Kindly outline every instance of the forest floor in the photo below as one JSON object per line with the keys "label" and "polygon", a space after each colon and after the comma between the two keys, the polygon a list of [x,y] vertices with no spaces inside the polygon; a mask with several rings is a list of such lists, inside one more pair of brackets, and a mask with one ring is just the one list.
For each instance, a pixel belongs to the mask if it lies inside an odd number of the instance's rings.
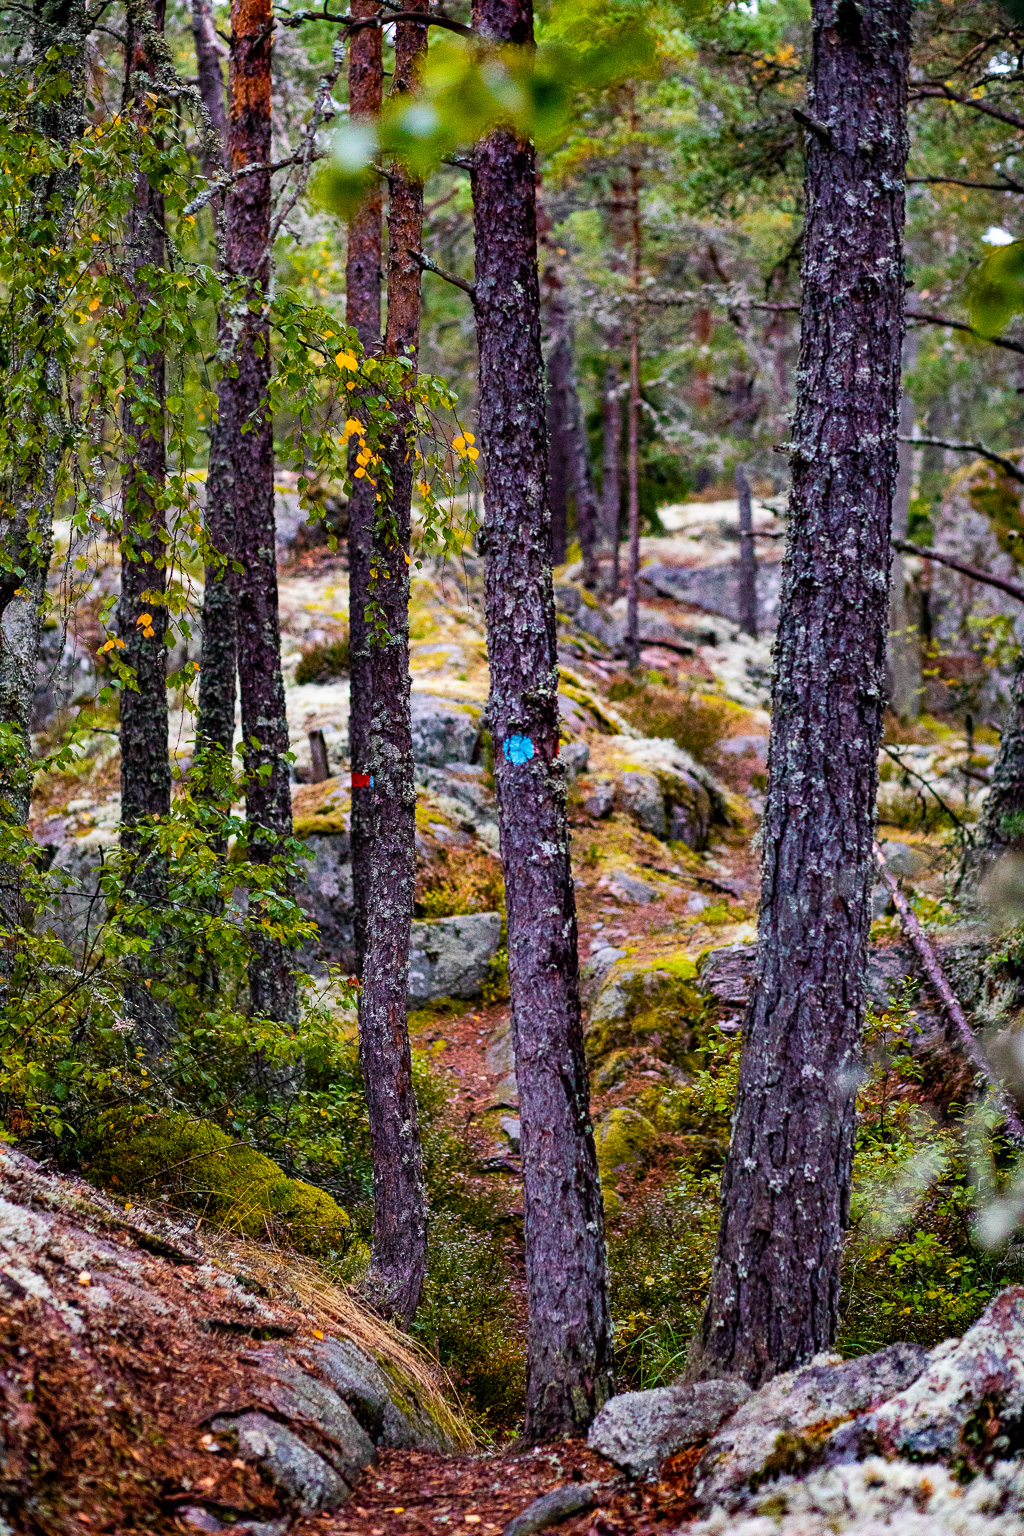
{"label": "forest floor", "polygon": [[496,1536],[535,1499],[569,1482],[596,1483],[594,1507],[557,1525],[566,1536],[654,1536],[676,1530],[694,1511],[691,1495],[692,1470],[701,1449],[696,1446],[667,1461],[656,1483],[630,1483],[606,1459],[589,1451],[581,1441],[566,1441],[526,1450],[496,1450],[482,1455],[453,1458],[412,1452],[385,1452],[356,1486],[351,1500],[340,1513],[304,1521],[294,1528],[293,1536],[433,1536],[458,1530],[465,1536]]}

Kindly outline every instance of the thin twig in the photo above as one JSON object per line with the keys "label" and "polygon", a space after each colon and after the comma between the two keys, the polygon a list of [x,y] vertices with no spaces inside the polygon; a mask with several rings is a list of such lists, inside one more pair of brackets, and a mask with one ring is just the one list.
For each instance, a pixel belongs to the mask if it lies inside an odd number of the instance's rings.
{"label": "thin twig", "polygon": [[893,547],[903,553],[920,556],[930,561],[948,566],[978,582],[999,589],[1020,602],[1024,602],[1024,586],[983,571],[956,558],[936,550],[918,546],[903,540],[892,539]]}
{"label": "thin twig", "polygon": [[944,812],[949,816],[954,823],[962,840],[973,845],[973,834],[968,827],[929,782],[923,776],[907,765],[889,745],[883,742],[880,749],[909,777],[917,779],[924,789],[930,793]]}
{"label": "thin twig", "polygon": [[1024,344],[1003,336],[986,336],[970,324],[943,316],[926,313],[915,309],[907,315],[908,322],[924,323],[961,331],[997,347],[1024,355]]}
{"label": "thin twig", "polygon": [[944,176],[924,176],[922,177],[907,177],[907,185],[951,185],[973,190],[985,190],[997,192],[1024,192],[1024,186],[1008,177],[999,182],[989,183],[973,181],[968,179]]}
{"label": "thin twig", "polygon": [[992,1088],[1004,1118],[1007,1134],[1020,1146],[1024,1146],[1024,1128],[1016,1108],[994,1071],[969,1025],[959,1002],[946,979],[936,954],[898,883],[889,870],[884,856],[877,842],[874,846],[874,855],[880,878],[890,894],[904,930],[917,953],[924,972],[939,998],[958,1035],[962,1049],[974,1068],[986,1077]]}
{"label": "thin twig", "polygon": [[1024,133],[1024,118],[992,106],[982,99],[963,96],[956,93],[943,83],[935,82],[928,82],[913,86],[911,93],[911,100],[940,99],[961,105],[1005,123]]}
{"label": "thin twig", "polygon": [[[237,171],[210,184],[184,209],[184,217],[192,217],[216,197],[245,177],[261,173],[275,173],[300,162],[300,151],[277,162],[256,164],[242,167]],[[315,158],[323,158],[325,153],[319,152]]]}
{"label": "thin twig", "polygon": [[1024,471],[1010,460],[990,449],[981,442],[969,442],[950,440],[932,437],[916,437],[900,434],[899,441],[911,444],[941,447],[952,451],[974,453],[999,467],[1012,478],[1024,485]]}

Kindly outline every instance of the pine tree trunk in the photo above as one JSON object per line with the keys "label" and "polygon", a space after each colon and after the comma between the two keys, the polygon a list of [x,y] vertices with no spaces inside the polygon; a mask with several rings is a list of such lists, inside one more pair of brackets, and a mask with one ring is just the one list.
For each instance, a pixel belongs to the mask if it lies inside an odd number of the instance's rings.
{"label": "pine tree trunk", "polygon": [[[641,175],[639,165],[634,159],[630,166],[629,200],[630,252],[630,359],[629,370],[627,483],[628,539],[626,651],[629,666],[634,669],[639,665],[638,593],[640,520],[639,495],[640,462],[639,441],[641,403],[640,356],[641,326],[642,223],[640,203]],[[639,133],[639,122],[636,105],[635,87],[631,82],[628,88],[631,132]]]}
{"label": "pine tree trunk", "polygon": [[547,414],[549,438],[549,497],[552,519],[552,561],[556,566],[566,559],[569,502],[575,505],[577,531],[584,568],[583,581],[592,588],[597,582],[596,552],[598,529],[598,513],[589,460],[589,452],[575,377],[572,321],[554,254],[549,254],[541,279],[547,346]]}
{"label": "pine tree trunk", "polygon": [[872,882],[872,845],[885,664],[891,507],[895,481],[904,290],[903,239],[910,0],[813,0],[813,57],[808,108],[801,356],[793,445],[790,527],[776,649],[756,985],[745,1019],[739,1092],[722,1186],[722,1217],[709,1297],[690,1370],[697,1376],[740,1375],[755,1385],[832,1347],[837,1329],[841,1249],[848,1215]]}
{"label": "pine tree trunk", "polygon": [[[29,812],[33,777],[31,731],[43,606],[53,546],[54,499],[69,437],[63,380],[53,328],[59,324],[63,296],[52,269],[40,274],[33,313],[11,313],[7,322],[8,366],[14,371],[34,372],[39,414],[27,424],[17,461],[4,466],[6,480],[0,511],[0,544],[4,557],[0,578],[0,724],[11,732],[0,760],[0,816],[9,827],[25,827]],[[35,124],[54,150],[54,167],[34,182],[24,206],[16,210],[19,239],[29,237],[39,246],[65,250],[70,236],[81,167],[72,150],[83,134],[86,49],[90,23],[84,4],[55,2],[38,5],[31,26],[36,93]],[[22,919],[22,868],[19,860],[0,860],[0,929],[13,929]],[[0,979],[7,973],[14,949],[7,943],[0,952]],[[51,87],[58,71],[67,89],[39,91],[44,76]]]}
{"label": "pine tree trunk", "polygon": [[[366,946],[372,807],[369,784],[371,713],[371,672],[366,616],[376,492],[369,476],[354,481],[349,504],[348,534],[350,654],[349,752],[351,769],[351,842],[355,916],[355,943],[358,973],[362,975]],[[381,334],[382,200],[379,186],[375,186],[349,224],[346,273],[347,323],[354,327],[367,355],[379,350]],[[381,109],[383,84],[381,30],[375,27],[353,32],[348,57],[349,116],[354,121],[376,118]],[[350,11],[356,17],[376,14],[376,0],[353,0]]]}
{"label": "pine tree trunk", "polygon": [[[203,619],[204,634],[198,735],[206,742],[230,752],[233,739],[235,667],[238,673],[251,857],[257,862],[273,862],[276,838],[290,835],[292,827],[289,773],[285,757],[289,744],[281,663],[275,547],[272,420],[264,406],[270,375],[269,327],[264,308],[269,280],[270,174],[263,172],[238,179],[226,199],[225,261],[228,276],[245,278],[253,307],[239,305],[221,317],[221,348],[235,364],[236,373],[226,366],[218,390],[218,423],[212,444],[207,486],[207,533],[218,553],[243,565],[243,574],[217,565],[207,569]],[[269,163],[271,148],[271,55],[274,23],[270,0],[232,0],[229,161],[232,168]],[[296,1019],[296,989],[287,953],[275,938],[260,939],[248,969],[251,1013],[290,1024]]]}
{"label": "pine tree trunk", "polygon": [[610,360],[605,369],[602,405],[603,444],[601,506],[604,535],[610,547],[612,560],[606,593],[613,599],[619,595],[620,571],[619,527],[621,502],[622,409],[620,395],[621,375],[618,363]]}
{"label": "pine tree trunk", "polygon": [[[580,1433],[612,1390],[611,1335],[606,1291],[603,1214],[591,1123],[579,1000],[575,906],[569,851],[564,778],[558,763],[557,659],[546,489],[547,454],[538,285],[534,154],[532,148],[501,129],[477,145],[473,171],[481,444],[486,465],[486,593],[490,679],[488,719],[493,738],[501,850],[506,883],[512,1023],[522,1124],[528,1309],[528,1378],[525,1434],[535,1440]],[[532,41],[532,0],[474,0],[474,26],[489,40],[527,45]]]}
{"label": "pine tree trunk", "polygon": [[[399,424],[386,450],[392,491],[386,517],[374,520],[372,594],[386,633],[370,637],[372,828],[366,953],[360,1005],[360,1052],[369,1114],[374,1182],[374,1223],[368,1291],[383,1313],[406,1325],[412,1320],[419,1302],[426,1266],[427,1213],[406,1015],[409,953],[415,874],[415,796],[411,732],[408,616],[410,523],[413,476],[411,403],[396,401]],[[418,360],[421,270],[411,253],[420,251],[423,213],[423,184],[394,166],[390,182],[387,354]],[[401,22],[396,28],[394,90],[412,90],[419,61],[426,49],[426,26]],[[408,10],[427,10],[427,0],[410,0]]]}
{"label": "pine tree trunk", "polygon": [[191,0],[192,27],[197,69],[198,90],[210,122],[210,136],[203,146],[202,163],[204,175],[211,178],[223,170],[228,134],[222,70],[216,30],[212,10],[211,0]]}
{"label": "pine tree trunk", "polygon": [[758,629],[757,582],[757,559],[753,528],[751,493],[750,483],[742,466],[737,466],[734,477],[738,496],[740,546],[738,582],[738,618],[741,629],[752,638],[757,638]]}
{"label": "pine tree trunk", "polygon": [[[120,713],[122,850],[135,862],[130,877],[134,896],[156,909],[166,904],[167,869],[146,833],[146,824],[169,813],[171,798],[166,677],[166,607],[144,596],[148,591],[162,598],[166,585],[165,446],[164,429],[165,367],[163,350],[146,350],[154,340],[149,314],[155,303],[140,273],[146,266],[158,269],[164,264],[164,200],[141,170],[136,177],[135,199],[128,216],[126,255],[133,300],[139,312],[141,345],[127,372],[122,410],[124,449],[122,474],[121,589],[117,614],[124,659],[134,670],[136,687],[121,688]],[[129,7],[127,15],[125,108],[141,135],[150,131],[152,113],[147,99],[162,63],[155,46],[164,26],[164,0]],[[143,983],[143,964],[126,991],[126,1013],[136,1019],[136,1037],[152,1052],[162,1045],[171,1020]]]}

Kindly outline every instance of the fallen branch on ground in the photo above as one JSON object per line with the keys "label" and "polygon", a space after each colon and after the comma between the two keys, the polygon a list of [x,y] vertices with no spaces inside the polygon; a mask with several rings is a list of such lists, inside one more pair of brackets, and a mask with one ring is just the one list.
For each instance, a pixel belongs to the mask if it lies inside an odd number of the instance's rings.
{"label": "fallen branch on ground", "polygon": [[989,1081],[1005,1122],[1006,1132],[1019,1146],[1024,1147],[1024,1128],[1016,1108],[1007,1092],[996,1076],[966,1018],[959,1002],[946,979],[937,956],[898,883],[889,870],[884,855],[876,841],[874,845],[874,855],[880,878],[891,896],[902,926],[917,954],[925,974],[939,998],[958,1035],[961,1046],[972,1065]]}

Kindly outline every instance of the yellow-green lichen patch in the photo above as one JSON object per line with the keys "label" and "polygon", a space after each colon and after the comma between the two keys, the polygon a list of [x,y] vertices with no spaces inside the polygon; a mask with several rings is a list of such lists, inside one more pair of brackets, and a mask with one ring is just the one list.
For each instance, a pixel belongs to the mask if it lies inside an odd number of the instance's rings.
{"label": "yellow-green lichen patch", "polygon": [[235,1141],[210,1122],[192,1120],[182,1114],[137,1116],[126,1110],[100,1117],[85,1139],[83,1168],[93,1182],[120,1194],[163,1195],[171,1204],[197,1213],[214,1223],[247,1238],[267,1238],[317,1258],[340,1254],[347,1249],[351,1237],[349,1216],[327,1192],[301,1180],[290,1178],[271,1160],[248,1145]]}
{"label": "yellow-green lichen patch", "polygon": [[313,836],[332,836],[342,835],[348,832],[348,818],[341,813],[326,810],[313,815],[296,817],[293,822],[294,835],[298,838],[303,839]]}

